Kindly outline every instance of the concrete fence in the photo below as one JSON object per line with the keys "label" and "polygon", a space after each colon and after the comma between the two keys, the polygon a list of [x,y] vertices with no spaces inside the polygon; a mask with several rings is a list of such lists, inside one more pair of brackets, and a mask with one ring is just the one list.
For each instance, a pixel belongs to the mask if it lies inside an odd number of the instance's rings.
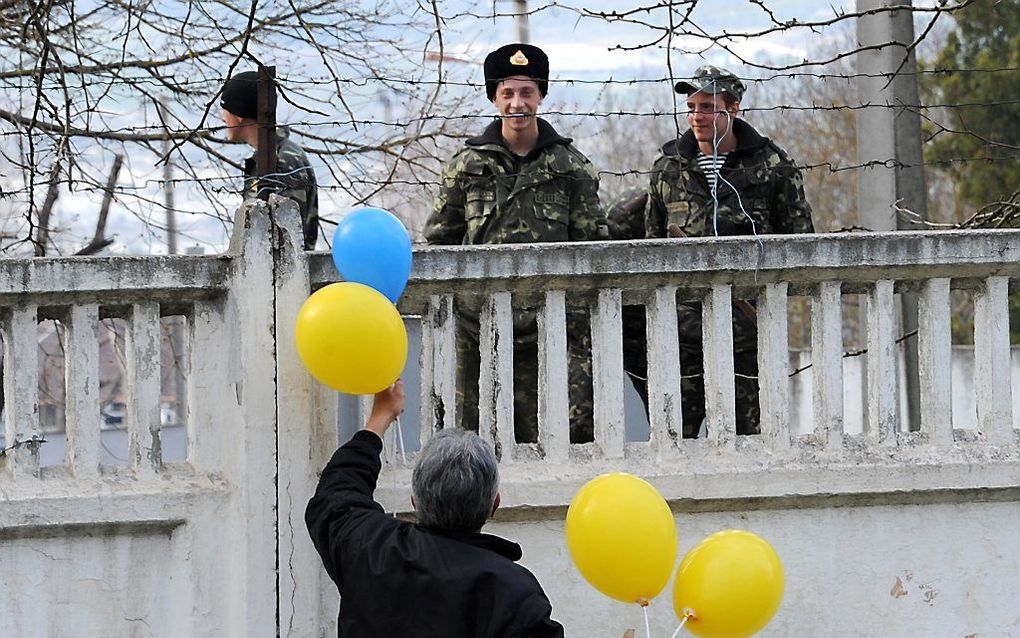
{"label": "concrete fence", "polygon": [[[786,599],[764,636],[1020,636],[1015,592],[1020,588],[1020,445],[1012,408],[1007,292],[1020,273],[1020,232],[987,231],[804,236],[420,249],[400,309],[421,332],[420,360],[408,362],[421,376],[419,444],[439,428],[455,426],[455,305],[476,302],[482,310],[481,433],[501,449],[502,508],[489,530],[519,540],[569,636],[616,636],[644,622],[639,609],[602,598],[575,573],[562,535],[565,508],[580,485],[603,471],[629,471],[657,485],[676,513],[682,554],[705,534],[729,527],[751,529],[774,544],[787,570]],[[304,372],[293,346],[294,317],[311,290],[337,279],[329,254],[303,254],[296,210],[284,201],[241,210],[230,251],[220,256],[37,259],[0,261],[6,445],[18,445],[0,460],[0,636],[335,636],[336,595],[303,531],[303,510],[320,468],[338,443],[337,422],[350,431],[360,416]],[[96,325],[109,316],[126,321],[127,463],[112,467],[101,462]],[[51,317],[64,325],[67,446],[63,464],[43,468],[37,407],[36,326]],[[596,395],[594,443],[569,443],[566,398],[566,306],[590,303]],[[188,339],[184,461],[164,460],[160,419],[159,316],[184,316]],[[708,437],[681,439],[676,301],[703,301]],[[538,444],[516,443],[512,423],[512,311],[522,305],[539,308],[540,422]],[[762,435],[735,435],[731,321],[733,299],[758,299]],[[626,436],[620,307],[645,304],[648,321],[650,424],[646,436]],[[953,416],[949,292],[956,287],[975,291],[974,420]],[[919,293],[920,430],[908,432],[901,418],[895,296],[904,292]],[[841,295],[867,297],[862,423],[848,427],[847,388],[859,382],[844,377]],[[792,392],[787,300],[796,295],[811,297],[811,400]],[[409,474],[416,444],[401,456],[391,434],[377,498],[393,513],[409,514]],[[653,635],[669,636],[676,625],[667,589],[649,608]]]}

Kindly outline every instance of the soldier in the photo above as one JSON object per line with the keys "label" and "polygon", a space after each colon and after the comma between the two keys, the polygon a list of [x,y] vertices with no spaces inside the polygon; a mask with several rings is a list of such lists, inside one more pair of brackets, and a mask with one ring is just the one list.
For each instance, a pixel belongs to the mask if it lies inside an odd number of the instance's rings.
{"label": "soldier", "polygon": [[[277,130],[277,164],[276,171],[259,182],[256,173],[256,161],[254,153],[245,160],[243,196],[245,202],[255,200],[261,191],[268,190],[296,201],[301,213],[305,250],[314,250],[318,235],[318,215],[317,188],[315,175],[302,148],[288,138],[288,129],[280,126]],[[227,80],[221,93],[222,118],[226,126],[226,134],[229,141],[246,143],[257,151],[258,141],[257,105],[258,101],[258,72],[249,71],[238,74]]]}
{"label": "soldier", "polygon": [[[607,238],[604,215],[599,205],[597,172],[587,158],[536,113],[548,89],[549,60],[540,48],[525,44],[508,44],[488,54],[484,64],[486,94],[500,114],[478,137],[471,138],[444,168],[434,209],[425,226],[425,238],[432,244],[461,245],[594,240]],[[537,329],[534,311],[517,308],[514,317],[514,422],[517,441],[537,441]],[[568,352],[571,440],[591,442],[593,409],[590,352],[590,328],[584,311],[568,311]],[[463,308],[459,309],[458,363],[459,423],[466,427],[478,423],[478,321],[476,312]]]}
{"label": "soldier", "polygon": [[[675,92],[687,95],[688,122],[691,128],[678,139],[667,141],[653,166],[645,212],[645,234],[649,238],[715,236],[813,232],[811,209],[805,198],[801,174],[784,151],[738,116],[745,86],[732,72],[713,66],[701,66],[691,80],[676,83]],[[736,375],[736,427],[738,434],[753,434],[759,431],[760,412],[758,403],[757,332],[754,309],[750,302],[734,302],[734,363]],[[686,303],[679,306],[682,390],[683,436],[695,437],[705,416],[701,311],[701,303]]]}

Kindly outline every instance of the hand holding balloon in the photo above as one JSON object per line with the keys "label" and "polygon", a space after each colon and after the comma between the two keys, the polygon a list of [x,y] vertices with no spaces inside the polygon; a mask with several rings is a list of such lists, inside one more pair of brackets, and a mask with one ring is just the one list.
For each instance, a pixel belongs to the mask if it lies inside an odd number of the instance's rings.
{"label": "hand holding balloon", "polygon": [[405,396],[403,382],[398,379],[393,385],[375,394],[370,416],[364,428],[373,432],[382,438],[393,422],[404,412]]}

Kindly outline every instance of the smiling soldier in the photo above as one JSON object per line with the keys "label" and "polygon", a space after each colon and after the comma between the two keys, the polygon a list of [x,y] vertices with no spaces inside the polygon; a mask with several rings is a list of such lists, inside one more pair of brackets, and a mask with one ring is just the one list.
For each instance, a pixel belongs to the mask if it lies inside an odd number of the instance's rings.
{"label": "smiling soldier", "polygon": [[[734,73],[716,66],[701,66],[692,79],[678,82],[673,89],[686,97],[688,131],[662,146],[661,152],[652,169],[645,212],[645,234],[649,238],[723,236],[813,232],[811,208],[806,200],[800,171],[782,149],[738,116],[746,87]],[[734,304],[733,328],[737,434],[759,433],[760,409],[758,401],[757,330],[753,303],[738,299]],[[681,357],[681,400],[684,437],[696,437],[705,415],[701,303],[685,303],[678,306]],[[642,337],[643,325],[637,325],[637,337]]]}
{"label": "smiling soldier", "polygon": [[[516,43],[503,46],[487,55],[484,65],[486,93],[499,115],[479,136],[471,138],[444,168],[434,209],[425,226],[425,237],[431,244],[462,245],[599,240],[607,238],[605,218],[598,199],[598,174],[589,160],[537,113],[548,90],[549,62],[545,53],[536,46]],[[537,331],[535,310],[517,308],[514,315],[514,423],[517,442],[537,441]],[[589,329],[586,311],[568,308],[568,355],[571,441],[592,441],[593,411]],[[458,309],[458,424],[477,428],[479,363],[477,310],[470,308]]]}

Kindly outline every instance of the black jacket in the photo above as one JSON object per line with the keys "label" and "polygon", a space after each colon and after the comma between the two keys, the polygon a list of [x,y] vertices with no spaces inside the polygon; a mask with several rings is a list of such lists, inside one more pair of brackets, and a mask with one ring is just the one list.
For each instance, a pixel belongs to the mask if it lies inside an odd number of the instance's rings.
{"label": "black jacket", "polygon": [[306,524],[327,571],[341,593],[338,636],[354,638],[419,637],[563,637],[563,628],[550,618],[551,606],[537,579],[527,569],[515,563],[522,555],[519,545],[489,534],[445,532],[429,529],[388,516],[372,498],[380,469],[381,440],[373,433],[362,430],[336,452],[323,471],[317,489],[306,510]]}

